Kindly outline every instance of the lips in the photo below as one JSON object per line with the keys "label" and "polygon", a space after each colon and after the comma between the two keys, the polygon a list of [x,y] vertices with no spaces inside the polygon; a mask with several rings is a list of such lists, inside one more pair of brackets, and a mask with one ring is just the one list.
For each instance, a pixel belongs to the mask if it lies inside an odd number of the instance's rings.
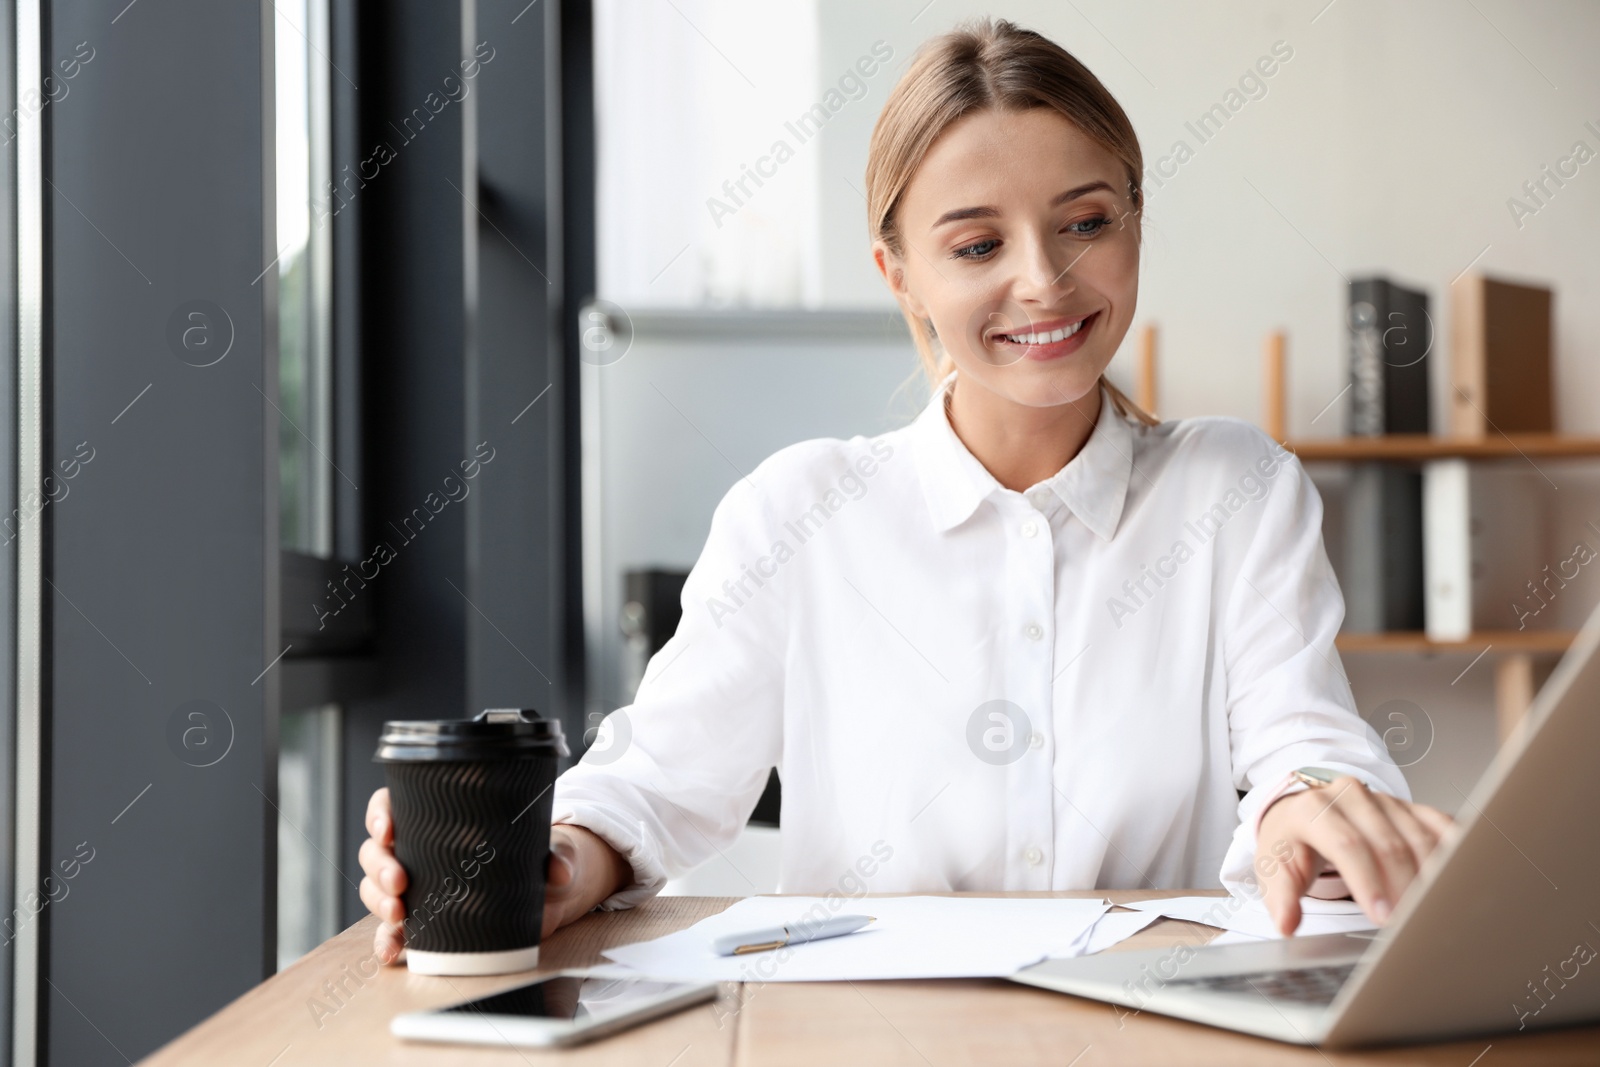
{"label": "lips", "polygon": [[1057,358],[1080,348],[1097,319],[1099,311],[1087,315],[1052,319],[1029,324],[1025,328],[994,332],[989,335],[989,343],[1003,350],[1008,350],[1023,358],[1042,360]]}

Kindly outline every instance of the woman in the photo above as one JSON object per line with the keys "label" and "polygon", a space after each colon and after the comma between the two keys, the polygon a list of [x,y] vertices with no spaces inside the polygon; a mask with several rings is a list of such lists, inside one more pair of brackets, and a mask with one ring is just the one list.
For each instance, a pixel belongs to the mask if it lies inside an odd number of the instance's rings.
{"label": "woman", "polygon": [[[1300,895],[1352,896],[1381,923],[1451,821],[1410,799],[1406,781],[1356,710],[1333,645],[1344,607],[1321,544],[1321,500],[1296,460],[1250,424],[1220,417],[1161,422],[1142,412],[1102,377],[1135,314],[1141,229],[1141,152],[1127,115],[1091,73],[1056,44],[1007,22],[981,22],[928,42],[891,93],[872,136],[866,180],[873,258],[904,314],[936,391],[912,425],[873,438],[810,440],[778,451],[726,493],[684,591],[682,624],[649,665],[633,705],[616,713],[618,744],[579,763],[557,781],[545,933],[596,908],[629,907],[733,843],[775,765],[783,778],[781,890],[798,893],[1186,887],[1220,882],[1238,894],[1261,895],[1286,934],[1298,926]],[[394,858],[386,792],[370,804],[361,898],[381,920],[376,949],[391,962],[402,946],[404,872]],[[1312,790],[1291,773],[1312,764],[1333,784]]]}

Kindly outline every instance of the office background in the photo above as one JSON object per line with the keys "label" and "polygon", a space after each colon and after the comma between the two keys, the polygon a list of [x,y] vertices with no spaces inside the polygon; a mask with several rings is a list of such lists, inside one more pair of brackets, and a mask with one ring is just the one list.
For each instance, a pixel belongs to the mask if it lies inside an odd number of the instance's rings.
{"label": "office background", "polygon": [[[718,499],[740,472],[799,437],[881,432],[921,407],[917,362],[867,254],[862,171],[877,110],[918,43],[972,14],[1006,16],[1056,39],[1093,69],[1129,112],[1146,150],[1148,211],[1138,318],[1160,328],[1160,414],[1262,417],[1261,338],[1287,332],[1289,435],[1336,438],[1344,432],[1346,278],[1380,272],[1429,292],[1448,353],[1447,285],[1469,267],[1555,289],[1555,422],[1562,433],[1600,435],[1597,280],[1600,184],[1591,161],[1534,200],[1525,189],[1583,141],[1600,151],[1600,8],[1584,3],[1431,2],[1055,3],[625,0],[278,0],[277,4],[152,0],[95,5],[29,0],[4,9],[6,324],[17,375],[2,377],[0,486],[13,516],[0,581],[16,609],[4,620],[5,938],[0,994],[11,1063],[120,1063],[153,1049],[360,915],[355,857],[380,723],[517,704],[560,717],[580,750],[631,687],[620,619],[626,570],[692,564]],[[1363,713],[1407,701],[1430,739],[1406,773],[1418,798],[1452,811],[1496,750],[1492,652],[1346,655]],[[1552,564],[1600,513],[1595,465],[1538,463],[1520,477],[1547,479]],[[1540,624],[1571,629],[1600,596],[1586,570]],[[1232,91],[1244,102],[1201,138],[1193,125]],[[1344,476],[1318,470],[1336,531]],[[1111,375],[1132,388],[1131,339]],[[836,90],[823,122],[795,125]],[[1442,424],[1445,381],[1435,374],[1435,424]],[[1267,56],[1275,73],[1241,82]],[[780,138],[794,153],[762,164]],[[592,342],[596,320],[619,347]]]}
{"label": "office background", "polygon": [[[614,23],[597,18],[600,188],[599,291],[623,308],[873,308],[898,318],[866,247],[863,175],[870,132],[898,70],[922,39],[970,15],[1002,15],[1051,36],[1088,64],[1129,112],[1145,151],[1147,208],[1138,315],[1110,376],[1132,394],[1137,331],[1148,323],[1160,328],[1158,412],[1163,416],[1220,415],[1263,420],[1262,341],[1270,330],[1287,334],[1287,430],[1294,439],[1344,435],[1349,377],[1346,279],[1380,273],[1430,295],[1437,360],[1452,352],[1449,283],[1468,269],[1554,288],[1554,422],[1562,434],[1599,433],[1600,306],[1586,297],[1600,276],[1595,247],[1572,236],[1600,224],[1600,187],[1583,163],[1558,186],[1544,176],[1581,141],[1600,152],[1600,74],[1585,57],[1600,28],[1600,8],[1554,3],[1515,9],[1479,3],[1257,3],[1202,9],[1186,4],[855,4],[822,0],[814,5],[776,5],[756,16],[736,5],[706,4],[690,23],[665,6],[646,5]],[[607,371],[609,387],[637,401],[607,423],[611,460],[597,484],[607,506],[604,614],[589,629],[591,660],[605,680],[627,679],[618,617],[622,570],[693,561],[715,502],[737,474],[796,436],[871,434],[904,423],[925,393],[906,345],[884,344],[878,320],[857,318],[854,341],[817,352],[782,323],[729,330],[710,315],[698,338],[684,322],[644,327],[652,340]],[[1465,653],[1345,655],[1343,661],[1362,710],[1383,734],[1406,716],[1423,756],[1405,768],[1417,799],[1454,812],[1497,748],[1495,653],[1474,664],[1480,645]],[[1577,540],[1600,550],[1600,464],[1502,463],[1497,474],[1546,509],[1527,581],[1570,557]],[[1583,569],[1540,614],[1537,626],[1572,630],[1600,598],[1600,579]],[[1330,556],[1342,567],[1346,469],[1317,464]],[[738,892],[773,849],[761,844],[693,880],[694,888]],[[814,133],[796,121],[876,49],[895,58],[841,91],[845,100]],[[722,188],[756,167],[781,139],[796,150],[745,196]],[[1441,365],[1431,374],[1435,432],[1446,427],[1449,378]],[[1226,121],[1200,123],[1233,90]],[[681,454],[698,460],[669,479],[661,474]],[[1266,57],[1273,74],[1240,83]],[[780,38],[790,45],[769,57],[764,43]],[[643,104],[607,111],[611,97]],[[1517,628],[1509,603],[1501,629]]]}

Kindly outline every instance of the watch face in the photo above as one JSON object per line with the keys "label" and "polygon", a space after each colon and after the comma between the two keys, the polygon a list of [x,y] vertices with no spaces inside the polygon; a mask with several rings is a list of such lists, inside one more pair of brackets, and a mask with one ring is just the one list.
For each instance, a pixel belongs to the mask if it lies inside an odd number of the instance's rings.
{"label": "watch face", "polygon": [[1296,774],[1302,778],[1312,780],[1316,783],[1324,785],[1330,784],[1339,775],[1330,769],[1319,767],[1302,767],[1297,770]]}

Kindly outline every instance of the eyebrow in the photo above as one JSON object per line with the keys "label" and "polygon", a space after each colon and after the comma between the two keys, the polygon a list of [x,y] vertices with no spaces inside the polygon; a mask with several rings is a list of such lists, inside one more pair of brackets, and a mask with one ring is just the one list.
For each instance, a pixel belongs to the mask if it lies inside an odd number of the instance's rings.
{"label": "eyebrow", "polygon": [[[959,221],[976,218],[991,218],[1000,216],[1000,211],[993,207],[982,206],[952,210],[942,214],[929,228],[936,229],[950,222]],[[1114,191],[1107,181],[1097,180],[1076,187],[1058,195],[1049,203],[1052,208],[1098,190]]]}

